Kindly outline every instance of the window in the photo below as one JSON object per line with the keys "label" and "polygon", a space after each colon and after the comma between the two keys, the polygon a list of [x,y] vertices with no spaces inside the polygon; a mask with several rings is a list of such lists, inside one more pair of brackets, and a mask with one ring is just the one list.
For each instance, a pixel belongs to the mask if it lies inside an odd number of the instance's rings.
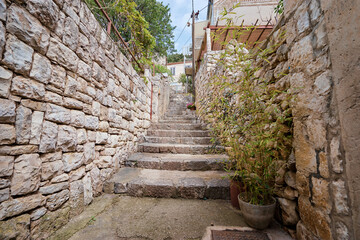
{"label": "window", "polygon": [[175,67],[171,67],[170,69],[173,76],[174,74],[175,76]]}

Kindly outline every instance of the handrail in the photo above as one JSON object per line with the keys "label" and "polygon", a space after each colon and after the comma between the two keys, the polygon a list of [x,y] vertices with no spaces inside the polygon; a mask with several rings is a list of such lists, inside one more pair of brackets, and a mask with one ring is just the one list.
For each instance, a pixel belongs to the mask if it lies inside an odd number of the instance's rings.
{"label": "handrail", "polygon": [[110,35],[112,27],[114,29],[118,37],[121,41],[124,46],[125,44],[125,46],[127,50],[131,55],[133,59],[137,64],[142,71],[144,71],[143,67],[141,65],[137,60],[135,56],[131,50],[128,46],[124,39],[123,39],[121,35],[115,26],[106,12],[103,8],[103,7],[98,0],[94,0],[95,2],[99,7],[102,13],[104,14],[108,21],[107,29],[108,35],[109,33]]}

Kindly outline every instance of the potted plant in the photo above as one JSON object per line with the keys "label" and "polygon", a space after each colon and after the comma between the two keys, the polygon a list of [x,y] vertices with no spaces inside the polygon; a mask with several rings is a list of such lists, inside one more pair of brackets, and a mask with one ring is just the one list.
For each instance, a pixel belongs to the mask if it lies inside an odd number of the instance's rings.
{"label": "potted plant", "polygon": [[[252,227],[262,229],[268,226],[274,214],[276,201],[273,196],[275,191],[275,179],[278,168],[278,162],[287,158],[290,153],[292,142],[291,127],[292,123],[291,110],[287,104],[281,104],[286,101],[290,102],[291,97],[289,92],[276,90],[273,83],[259,77],[255,74],[259,69],[253,66],[255,57],[245,53],[241,49],[237,50],[235,45],[235,51],[225,51],[222,64],[226,70],[239,73],[231,75],[224,79],[220,73],[213,78],[213,86],[218,87],[212,93],[211,98],[207,99],[209,108],[204,114],[212,118],[212,133],[218,137],[223,145],[232,149],[228,152],[230,159],[228,168],[231,179],[240,181],[243,186],[238,197],[239,206],[246,222]],[[256,55],[260,58],[265,57]]]}
{"label": "potted plant", "polygon": [[197,110],[196,109],[195,103],[189,103],[186,105],[187,109],[193,110]]}

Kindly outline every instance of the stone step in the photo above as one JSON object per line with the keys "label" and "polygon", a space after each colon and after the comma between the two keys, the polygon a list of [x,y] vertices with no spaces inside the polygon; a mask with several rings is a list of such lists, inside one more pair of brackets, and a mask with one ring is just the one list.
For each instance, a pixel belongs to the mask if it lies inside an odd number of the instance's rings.
{"label": "stone step", "polygon": [[210,145],[211,143],[211,137],[161,137],[145,136],[145,142],[152,143],[163,143],[182,144],[198,144],[202,145],[203,144]]}
{"label": "stone step", "polygon": [[198,123],[192,124],[188,124],[170,123],[152,123],[150,128],[148,129],[151,130],[206,130],[205,125],[203,124]]}
{"label": "stone step", "polygon": [[161,119],[157,122],[160,123],[177,123],[182,124],[182,123],[184,124],[199,123],[200,121],[196,119],[194,120],[176,120],[178,119],[172,120],[165,119]]}
{"label": "stone step", "polygon": [[189,116],[185,115],[173,116],[170,117],[165,115],[163,118],[165,120],[195,120],[198,118],[195,116]]}
{"label": "stone step", "polygon": [[206,130],[148,130],[147,132],[147,136],[170,137],[209,137],[209,132]]}
{"label": "stone step", "polygon": [[138,145],[138,152],[157,153],[164,153],[185,154],[202,154],[215,153],[213,152],[219,153],[223,153],[225,149],[221,146],[203,145],[176,144],[164,143],[142,143]]}
{"label": "stone step", "polygon": [[125,162],[125,166],[129,167],[133,167],[149,169],[169,170],[186,171],[202,171],[217,170],[221,171],[224,170],[224,162],[228,160],[228,157],[225,155],[212,155],[208,154],[204,155],[177,154],[171,154],[149,153],[135,153],[130,156]]}
{"label": "stone step", "polygon": [[230,185],[229,180],[225,177],[229,174],[222,171],[174,171],[166,170],[146,169],[125,167],[120,169],[111,179],[104,184],[104,192],[109,193],[118,193],[127,194],[131,196],[142,197],[175,198],[202,199],[229,199],[229,193]]}

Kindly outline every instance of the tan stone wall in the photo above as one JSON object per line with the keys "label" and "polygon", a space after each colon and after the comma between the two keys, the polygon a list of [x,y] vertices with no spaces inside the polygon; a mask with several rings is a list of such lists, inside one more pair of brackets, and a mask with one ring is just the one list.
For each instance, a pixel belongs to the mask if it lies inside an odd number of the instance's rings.
{"label": "tan stone wall", "polygon": [[46,0],[10,1],[0,0],[0,235],[0,239],[16,237],[24,239],[31,235],[33,239],[47,238],[48,234],[62,226],[91,202],[94,196],[101,194],[103,184],[121,164],[128,154],[135,151],[139,140],[145,133],[150,124],[150,83],[145,84],[143,78],[139,76],[115,44],[101,27],[83,1]]}
{"label": "tan stone wall", "polygon": [[[303,1],[285,0],[285,13],[264,45],[270,46],[279,42],[279,32],[286,31],[286,41],[281,43],[268,64],[257,63],[263,69],[259,75],[268,81],[272,81],[279,90],[285,85],[289,85],[292,92],[296,93],[297,98],[291,105],[294,117],[293,142],[294,155],[288,159],[287,167],[280,171],[282,177],[277,179],[277,184],[282,186],[278,194],[280,208],[277,217],[289,230],[295,236],[299,239],[357,239],[360,230],[359,191],[360,168],[358,159],[360,135],[359,130],[359,98],[360,94],[358,77],[360,73],[358,56],[359,50],[359,26],[352,25],[359,19],[360,10],[354,1],[329,1],[311,0]],[[196,76],[197,109],[206,108],[206,100],[216,88],[207,84],[211,74],[223,74],[213,57],[208,55]],[[278,76],[282,72],[289,72],[286,76]]]}

